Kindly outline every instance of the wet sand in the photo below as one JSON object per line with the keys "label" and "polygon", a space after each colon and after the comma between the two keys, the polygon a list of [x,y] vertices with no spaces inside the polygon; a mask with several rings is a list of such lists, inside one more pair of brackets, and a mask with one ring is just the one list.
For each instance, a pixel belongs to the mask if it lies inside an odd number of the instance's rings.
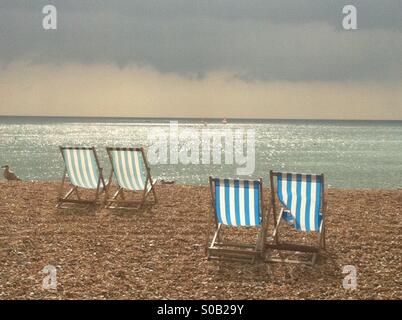
{"label": "wet sand", "polygon": [[[402,190],[346,190],[330,189],[327,193],[328,206],[327,221],[327,249],[318,260],[315,267],[298,265],[257,263],[253,265],[245,263],[208,261],[204,252],[209,204],[209,190],[205,187],[177,185],[158,185],[159,203],[140,210],[120,211],[102,209],[92,210],[59,210],[55,208],[58,182],[18,182],[10,183],[0,181],[0,299],[388,299],[402,299],[402,238]],[[57,290],[43,290],[42,285],[43,278],[42,269],[49,264],[57,268]],[[357,270],[357,288],[352,290],[343,289],[342,282],[345,275],[342,271],[345,265],[354,265]],[[238,235],[245,239],[251,237],[252,229]]]}

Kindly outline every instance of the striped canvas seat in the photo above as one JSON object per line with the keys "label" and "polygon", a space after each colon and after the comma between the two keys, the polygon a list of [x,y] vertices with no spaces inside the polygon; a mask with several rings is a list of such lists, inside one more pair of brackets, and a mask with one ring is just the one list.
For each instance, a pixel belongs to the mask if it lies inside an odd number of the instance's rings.
{"label": "striped canvas seat", "polygon": [[[146,168],[144,162],[143,156],[141,151],[137,150],[112,149],[110,152],[113,164],[114,171],[118,184],[122,187],[126,189],[135,191],[144,190],[147,177],[146,172]],[[151,188],[151,184],[147,184],[147,188]]]}
{"label": "striped canvas seat", "polygon": [[99,174],[98,165],[96,161],[95,155],[92,149],[88,148],[62,148],[62,152],[68,176],[69,176],[71,184],[78,187],[89,189],[96,189],[98,185],[99,179]]}
{"label": "striped canvas seat", "polygon": [[[271,194],[271,200],[275,222],[275,226],[273,234],[274,244],[268,245],[270,254],[266,261],[275,262],[302,263],[314,265],[321,249],[325,248],[325,214],[326,210],[324,176],[322,175],[275,172],[270,170]],[[315,234],[308,237],[304,236],[302,237],[292,234],[293,242],[280,240],[280,229],[281,221],[285,221],[292,225],[297,231],[304,232],[312,232]],[[294,252],[290,256],[285,259],[281,253],[279,256],[272,256],[275,250]],[[280,210],[278,218],[276,205],[278,199],[280,203]],[[317,245],[314,245],[314,237],[318,240]]]}
{"label": "striped canvas seat", "polygon": [[314,231],[319,232],[320,230],[322,216],[320,212],[321,204],[321,195],[322,183],[321,176],[316,175],[304,174],[280,173],[277,176],[277,192],[279,200],[284,207],[288,210],[284,212],[283,218],[294,225],[295,228],[300,231]]}
{"label": "striped canvas seat", "polygon": [[[269,210],[265,210],[262,193],[263,191],[262,179],[258,180],[225,179],[209,177],[211,196],[212,198],[208,222],[209,226],[213,226],[212,242],[209,244],[211,228],[208,226],[207,248],[208,259],[244,261],[254,262],[259,258],[263,257],[266,234],[268,214]],[[245,227],[249,229],[255,228],[257,236],[254,243],[236,242],[234,238],[223,236],[224,232],[233,232],[234,227],[238,228]],[[232,228],[223,227],[228,226]]]}
{"label": "striped canvas seat", "polygon": [[260,207],[260,181],[253,181],[234,179],[236,180],[214,178],[215,192],[215,205],[218,222],[225,225],[236,226],[258,226],[261,224]]}
{"label": "striped canvas seat", "polygon": [[[109,190],[106,194],[106,208],[118,208],[131,209],[138,205],[138,208],[145,204],[146,199],[151,192],[153,193],[154,203],[157,203],[157,197],[155,187],[157,180],[153,180],[151,174],[151,170],[147,160],[144,148],[140,147],[108,147],[106,148],[111,164],[112,168],[110,177],[111,181],[113,176],[116,177],[118,188],[114,195],[109,198]],[[142,200],[140,201],[134,199],[130,200],[126,198],[125,191],[132,191],[138,194],[137,191],[142,192]]]}
{"label": "striped canvas seat", "polygon": [[[106,184],[94,147],[69,147],[59,146],[65,166],[61,185],[59,191],[57,208],[67,208],[64,204],[89,205],[97,205],[99,202],[99,197],[100,193],[104,192],[106,188]],[[89,198],[84,195],[86,194],[80,194],[80,189],[91,189],[95,191],[94,199]],[[68,192],[63,197],[64,190],[64,186],[67,176],[72,186]]]}

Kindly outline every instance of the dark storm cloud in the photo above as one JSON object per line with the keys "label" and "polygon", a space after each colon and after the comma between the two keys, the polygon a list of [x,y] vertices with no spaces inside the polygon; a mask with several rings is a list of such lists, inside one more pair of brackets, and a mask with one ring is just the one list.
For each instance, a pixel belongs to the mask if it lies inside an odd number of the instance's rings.
{"label": "dark storm cloud", "polygon": [[[350,1],[278,0],[253,1],[239,0],[201,0],[85,1],[10,1],[0,0],[0,60],[3,64],[23,59],[43,64],[78,62],[88,64],[103,62],[114,63],[122,67],[130,64],[149,65],[162,72],[170,72],[194,76],[201,76],[212,71],[230,71],[248,80],[289,80],[293,81],[328,80],[370,80],[385,81],[400,80],[402,70],[402,0],[379,1],[371,0]],[[41,26],[43,5],[51,3],[57,6],[59,22],[58,31],[44,31]],[[342,8],[345,4],[354,4],[358,10],[358,31],[345,31],[341,28]]]}

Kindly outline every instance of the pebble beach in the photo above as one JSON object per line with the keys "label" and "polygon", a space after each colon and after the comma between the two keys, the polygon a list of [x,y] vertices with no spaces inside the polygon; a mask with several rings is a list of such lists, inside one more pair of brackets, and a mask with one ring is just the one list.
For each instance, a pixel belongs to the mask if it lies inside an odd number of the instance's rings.
{"label": "pebble beach", "polygon": [[[327,189],[328,211],[326,217],[326,249],[319,258],[315,266],[276,264],[261,261],[254,263],[207,261],[205,251],[209,202],[209,188],[202,186],[178,185],[156,185],[160,201],[155,205],[148,205],[138,210],[113,210],[100,207],[93,209],[55,209],[59,182],[12,182],[0,181],[0,299],[402,299],[402,243],[401,238],[402,190],[363,190]],[[57,269],[57,289],[43,289],[43,268],[50,265]],[[353,265],[357,271],[357,285],[355,289],[344,289],[343,282],[345,276],[342,272],[347,265]],[[252,238],[252,229],[238,234],[240,238]],[[268,232],[272,233],[273,219]],[[265,201],[269,204],[267,189]]]}

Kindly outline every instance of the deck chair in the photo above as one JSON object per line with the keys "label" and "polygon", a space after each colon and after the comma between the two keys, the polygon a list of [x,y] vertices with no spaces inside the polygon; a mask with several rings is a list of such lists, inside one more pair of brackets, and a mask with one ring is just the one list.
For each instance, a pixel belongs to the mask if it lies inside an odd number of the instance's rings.
{"label": "deck chair", "polygon": [[[138,204],[137,208],[141,207],[145,202],[149,194],[152,192],[154,200],[154,203],[157,203],[157,197],[155,189],[155,185],[158,181],[152,179],[149,165],[143,148],[129,148],[107,147],[107,151],[111,164],[112,168],[109,181],[111,182],[113,176],[115,176],[118,184],[118,189],[113,196],[109,200],[109,187],[106,193],[106,208],[122,208],[131,209],[136,204]],[[139,202],[135,200],[128,200],[125,198],[124,191],[137,191],[142,192],[141,201]]]}
{"label": "deck chair", "polygon": [[[65,203],[93,205],[98,204],[99,196],[106,188],[106,183],[103,177],[102,170],[99,164],[98,158],[94,147],[65,147],[59,146],[64,161],[65,167],[61,185],[59,191],[57,208],[62,208]],[[95,194],[93,199],[83,199],[79,192],[79,188],[86,189],[95,189]],[[63,196],[63,188],[67,177],[73,187]],[[74,194],[76,195],[76,199],[70,198]]]}
{"label": "deck chair", "polygon": [[[211,194],[211,204],[208,222],[208,230],[206,244],[207,256],[209,260],[229,260],[255,262],[258,257],[263,254],[265,243],[268,211],[264,210],[262,179],[253,181],[252,180],[224,179],[209,177],[210,190]],[[245,227],[256,228],[257,232],[257,238],[256,242],[252,244],[238,243],[224,241],[222,229],[240,228]],[[211,230],[213,230],[212,242],[209,244],[211,236]]]}
{"label": "deck chair", "polygon": [[[317,256],[321,249],[325,249],[325,220],[324,220],[326,208],[324,196],[324,175],[285,173],[270,171],[271,196],[271,200],[274,217],[275,225],[273,236],[275,244],[267,246],[268,248],[289,251],[305,254],[311,253],[311,259],[306,261],[295,259],[269,258],[268,261],[278,262],[303,263],[311,265],[315,264]],[[279,229],[282,222],[286,222],[300,232],[313,232],[318,234],[318,245],[316,246],[281,242],[279,238]],[[276,198],[280,201],[280,212],[277,217]]]}

